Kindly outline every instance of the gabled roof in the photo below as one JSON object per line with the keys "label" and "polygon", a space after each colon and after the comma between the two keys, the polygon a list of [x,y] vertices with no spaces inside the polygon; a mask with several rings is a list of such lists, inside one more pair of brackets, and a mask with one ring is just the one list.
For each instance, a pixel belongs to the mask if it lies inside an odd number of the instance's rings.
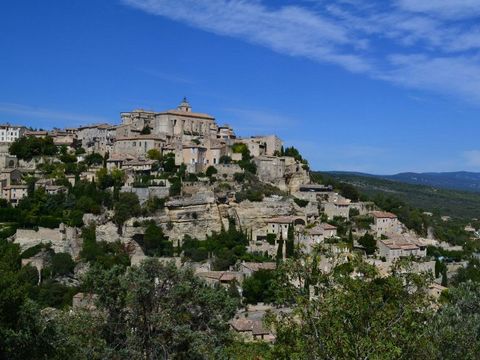
{"label": "gabled roof", "polygon": [[394,214],[389,212],[379,211],[373,211],[370,213],[373,217],[378,218],[389,218],[394,219],[398,217]]}

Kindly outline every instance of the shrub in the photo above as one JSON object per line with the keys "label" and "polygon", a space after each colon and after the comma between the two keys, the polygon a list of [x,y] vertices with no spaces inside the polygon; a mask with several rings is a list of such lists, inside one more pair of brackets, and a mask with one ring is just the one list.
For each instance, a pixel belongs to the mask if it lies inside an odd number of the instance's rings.
{"label": "shrub", "polygon": [[298,199],[300,198],[294,198],[294,202],[300,207],[302,207],[302,208],[307,206],[309,202],[308,200]]}
{"label": "shrub", "polygon": [[72,273],[74,269],[75,265],[75,264],[70,254],[66,253],[57,253],[59,254],[55,254],[52,258],[52,274],[55,275],[66,275]]}

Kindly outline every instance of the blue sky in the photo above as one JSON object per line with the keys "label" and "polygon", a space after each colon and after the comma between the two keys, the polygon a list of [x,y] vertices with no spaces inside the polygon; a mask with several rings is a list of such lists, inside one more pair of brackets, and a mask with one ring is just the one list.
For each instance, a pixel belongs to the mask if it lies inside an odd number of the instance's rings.
{"label": "blue sky", "polygon": [[306,156],[314,169],[363,171],[384,174],[405,171],[429,171],[480,170],[480,0],[384,0],[378,1],[342,0],[275,0],[75,0],[14,0],[0,4],[0,121],[49,128],[103,122],[119,123],[119,112],[140,108],[163,110],[175,107],[184,95],[188,97],[194,110],[213,114],[220,124],[229,123],[242,135],[276,133],[289,145],[297,146]]}

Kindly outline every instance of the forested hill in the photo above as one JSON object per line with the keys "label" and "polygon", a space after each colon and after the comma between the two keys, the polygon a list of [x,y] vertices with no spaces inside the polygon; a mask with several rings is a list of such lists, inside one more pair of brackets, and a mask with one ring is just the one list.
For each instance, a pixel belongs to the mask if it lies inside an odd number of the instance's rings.
{"label": "forested hill", "polygon": [[390,175],[375,175],[363,173],[351,172],[330,172],[333,174],[345,175],[346,174],[378,178],[397,181],[411,184],[420,185],[433,186],[431,187],[441,188],[464,191],[480,192],[480,173],[461,171],[456,172],[429,172],[423,173],[407,172]]}
{"label": "forested hill", "polygon": [[423,185],[417,185],[391,180],[384,179],[379,177],[366,174],[339,172],[317,172],[325,177],[330,177],[338,181],[342,181],[354,185],[361,192],[372,198],[378,194],[385,194],[395,196],[415,207],[420,208],[426,211],[437,212],[441,215],[447,215],[462,218],[480,218],[480,193],[455,190]]}

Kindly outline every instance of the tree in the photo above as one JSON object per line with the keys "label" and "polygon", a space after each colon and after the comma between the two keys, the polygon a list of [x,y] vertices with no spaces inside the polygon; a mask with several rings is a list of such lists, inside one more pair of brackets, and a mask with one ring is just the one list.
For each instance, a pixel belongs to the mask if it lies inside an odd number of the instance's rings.
{"label": "tree", "polygon": [[294,256],[294,229],[292,225],[289,225],[288,229],[288,233],[287,238],[285,245],[285,255],[288,259],[289,258]]}
{"label": "tree", "polygon": [[274,271],[270,270],[264,270],[262,269],[257,271],[251,276],[244,280],[243,285],[243,294],[245,301],[249,304],[256,304],[259,302],[270,303],[275,300],[274,294],[273,281],[275,275]]}
{"label": "tree", "polygon": [[374,254],[377,248],[375,239],[372,234],[367,233],[359,239],[358,242],[361,246],[363,246],[368,256]]}
{"label": "tree", "polygon": [[277,247],[277,251],[276,258],[277,264],[281,262],[283,259],[283,250],[284,240],[281,239],[277,241],[278,246]]}
{"label": "tree", "polygon": [[180,178],[179,177],[175,177],[170,179],[171,185],[170,183],[169,195],[172,196],[176,196],[181,194],[182,187],[182,183]]}
{"label": "tree", "polygon": [[161,152],[157,149],[151,149],[147,151],[147,156],[149,159],[154,160],[161,161],[162,157]]}
{"label": "tree", "polygon": [[477,359],[480,352],[480,339],[478,335],[480,332],[480,283],[467,282],[459,285],[458,288],[452,288],[448,290],[445,297],[446,303],[439,310],[437,314],[429,325],[427,333],[429,335],[428,339],[431,343],[434,353],[433,359],[443,359],[447,360],[462,359]]}
{"label": "tree", "polygon": [[124,222],[130,218],[138,216],[141,214],[141,209],[138,197],[135,193],[130,193],[120,192],[118,201],[114,204],[114,214],[113,219],[119,228],[120,229]]}
{"label": "tree", "polygon": [[85,163],[89,166],[99,166],[103,164],[104,160],[103,156],[101,154],[97,153],[92,153],[86,156],[85,157]]}
{"label": "tree", "polygon": [[85,284],[87,289],[98,294],[98,308],[106,317],[102,330],[103,337],[110,349],[114,350],[113,354],[121,354],[126,358],[157,359],[161,358],[184,359],[200,359],[209,358],[223,350],[225,346],[231,342],[228,321],[234,314],[237,304],[237,300],[230,298],[226,289],[209,287],[188,269],[177,270],[173,263],[165,265],[153,259],[145,260],[139,267],[133,267],[128,271],[115,267],[108,271],[95,269],[89,274]]}
{"label": "tree", "polygon": [[219,160],[219,163],[222,164],[230,164],[232,161],[231,157],[227,155],[222,155]]}
{"label": "tree", "polygon": [[276,341],[272,351],[272,358],[279,359],[420,359],[429,356],[429,344],[425,337],[426,325],[433,315],[427,291],[427,280],[421,275],[400,271],[382,279],[373,267],[356,259],[350,263],[348,275],[356,273],[357,277],[345,276],[345,272],[320,272],[318,266],[321,256],[312,255],[299,262],[287,261],[280,269],[276,287],[281,290],[279,301],[283,300],[292,305],[292,312],[279,317],[270,314],[268,323],[276,329]]}
{"label": "tree", "polygon": [[173,250],[172,243],[165,236],[161,227],[157,226],[154,222],[150,222],[147,227],[144,234],[143,243],[145,250],[145,255],[156,256],[173,256]]}
{"label": "tree", "polygon": [[218,173],[217,169],[213,166],[209,166],[206,171],[206,176],[210,178],[214,175]]}
{"label": "tree", "polygon": [[9,150],[10,155],[16,155],[18,159],[26,160],[28,161],[35,157],[42,156],[52,156],[57,154],[58,150],[56,146],[53,141],[53,137],[47,136],[42,138],[30,137],[21,137],[16,140],[10,145]]}
{"label": "tree", "polygon": [[75,267],[75,263],[69,253],[56,253],[52,258],[52,274],[55,275],[67,275],[73,273],[74,267]]}

